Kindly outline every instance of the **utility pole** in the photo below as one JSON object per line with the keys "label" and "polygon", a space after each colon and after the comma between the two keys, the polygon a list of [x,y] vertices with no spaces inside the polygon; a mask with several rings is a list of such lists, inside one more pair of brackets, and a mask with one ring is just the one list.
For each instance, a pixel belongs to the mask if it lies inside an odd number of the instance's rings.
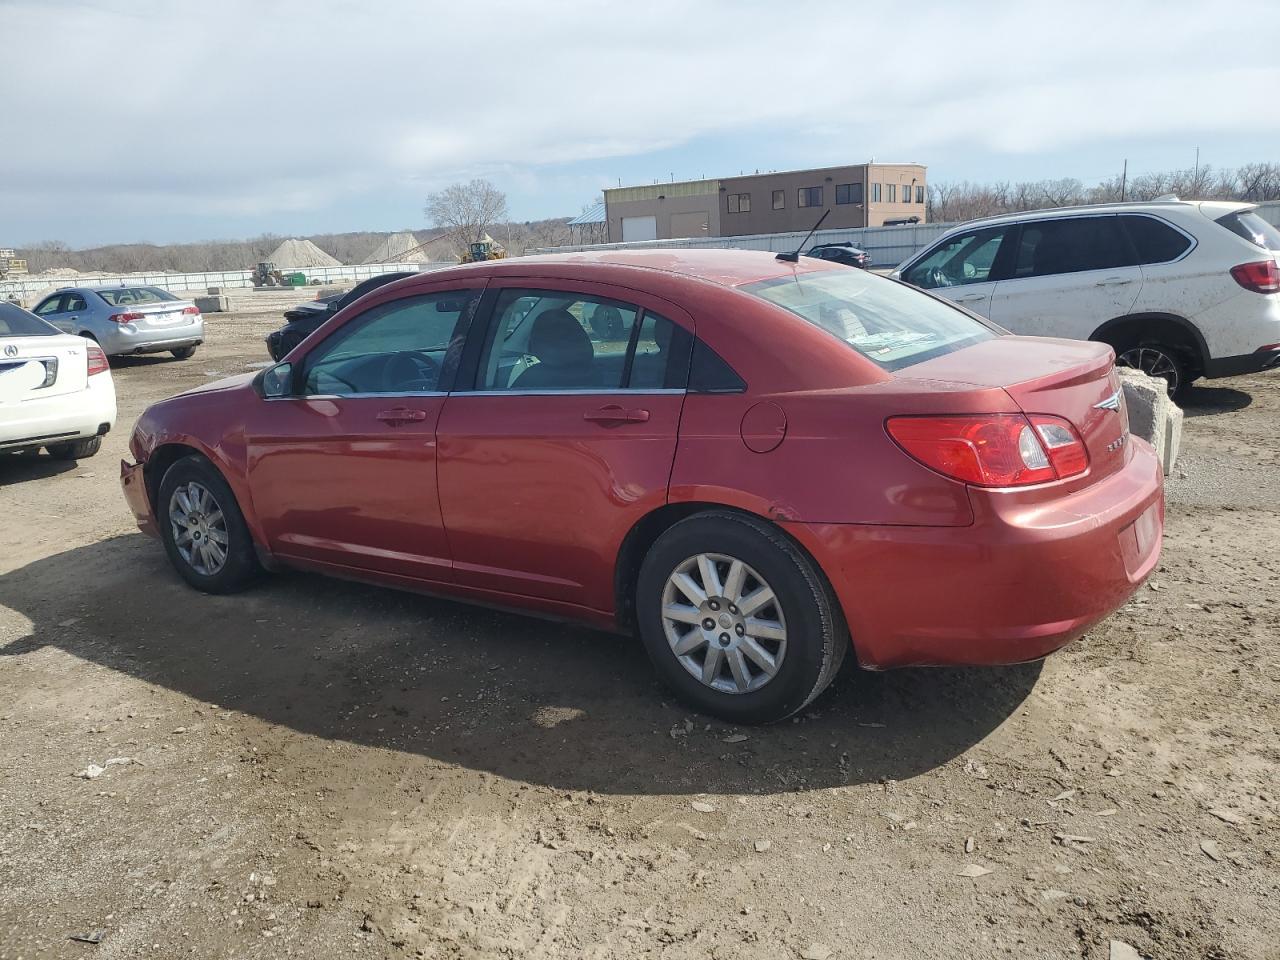
{"label": "utility pole", "polygon": [[1123,162],[1121,192],[1120,199],[1123,203],[1126,199],[1127,175],[1127,157]]}
{"label": "utility pole", "polygon": [[1198,145],[1195,152],[1195,165],[1193,179],[1193,185],[1198,184],[1199,156],[1200,150]]}

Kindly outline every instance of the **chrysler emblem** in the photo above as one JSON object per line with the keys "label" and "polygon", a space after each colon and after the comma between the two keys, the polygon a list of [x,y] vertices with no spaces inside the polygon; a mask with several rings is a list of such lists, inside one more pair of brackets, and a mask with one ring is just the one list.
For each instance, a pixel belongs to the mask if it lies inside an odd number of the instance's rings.
{"label": "chrysler emblem", "polygon": [[1100,402],[1094,405],[1094,409],[1101,409],[1119,412],[1121,406],[1122,390],[1117,389],[1114,393]]}
{"label": "chrysler emblem", "polygon": [[4,352],[7,357],[16,357],[18,354],[18,348],[14,345],[5,345]]}

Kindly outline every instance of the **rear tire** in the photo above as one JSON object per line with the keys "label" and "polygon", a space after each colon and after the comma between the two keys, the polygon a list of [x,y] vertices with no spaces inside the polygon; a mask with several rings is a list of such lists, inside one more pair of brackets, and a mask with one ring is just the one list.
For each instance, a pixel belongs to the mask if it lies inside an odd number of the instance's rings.
{"label": "rear tire", "polygon": [[163,475],[154,509],[165,549],[175,570],[195,589],[212,594],[235,593],[247,587],[261,572],[251,536],[233,492],[218,470],[203,456],[191,455],[176,461]]}
{"label": "rear tire", "polygon": [[[834,678],[851,644],[841,611],[825,579],[809,558],[778,529],[756,517],[724,511],[697,514],[674,525],[659,537],[641,563],[635,605],[641,638],[660,678],[685,702],[701,712],[735,723],[768,723],[784,719],[809,705]],[[773,599],[762,602],[763,591],[770,591]]]}
{"label": "rear tire", "polygon": [[1175,344],[1152,338],[1144,338],[1131,345],[1116,347],[1116,365],[1138,369],[1149,375],[1166,381],[1168,395],[1174,399],[1185,395],[1190,386],[1189,366],[1182,349]]}
{"label": "rear tire", "polygon": [[188,346],[186,347],[178,348],[170,351],[173,357],[178,360],[185,360],[189,359],[196,353],[196,346]]}
{"label": "rear tire", "polygon": [[101,447],[102,439],[98,436],[46,446],[46,450],[51,457],[61,460],[75,460],[86,459],[98,453]]}

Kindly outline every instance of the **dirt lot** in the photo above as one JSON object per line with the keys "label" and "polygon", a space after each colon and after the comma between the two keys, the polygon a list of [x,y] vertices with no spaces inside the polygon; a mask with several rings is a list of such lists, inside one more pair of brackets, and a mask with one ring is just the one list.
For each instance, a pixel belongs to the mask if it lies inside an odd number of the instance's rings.
{"label": "dirt lot", "polygon": [[[158,545],[135,532],[117,486],[117,469],[132,423],[147,402],[266,359],[260,338],[279,316],[267,313],[210,316],[207,345],[190,362],[150,359],[117,364],[120,422],[98,457],[72,466],[41,459],[0,461],[0,957],[332,957],[841,958],[1110,957],[1113,938],[1156,958],[1280,958],[1280,739],[1280,374],[1198,388],[1188,410],[1182,472],[1171,481],[1164,562],[1148,587],[1098,630],[1041,665],[999,670],[924,670],[844,677],[803,717],[779,727],[739,730],[689,714],[664,696],[636,643],[607,635],[317,577],[284,574],[237,598],[203,597],[177,580]],[[75,776],[93,762],[106,768],[95,780]],[[98,946],[68,939],[101,932]]]}

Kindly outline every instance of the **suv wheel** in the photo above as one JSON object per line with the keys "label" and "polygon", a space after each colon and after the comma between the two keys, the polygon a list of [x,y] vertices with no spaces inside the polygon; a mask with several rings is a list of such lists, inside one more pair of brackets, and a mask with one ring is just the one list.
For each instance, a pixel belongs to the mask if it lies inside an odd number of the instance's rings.
{"label": "suv wheel", "polygon": [[1178,350],[1174,347],[1158,341],[1146,341],[1117,352],[1116,365],[1137,369],[1149,375],[1166,381],[1168,394],[1172,398],[1184,392],[1189,385],[1186,362]]}
{"label": "suv wheel", "polygon": [[733,722],[764,723],[780,720],[801,710],[822,692],[837,672],[851,643],[840,610],[823,576],[786,536],[760,519],[734,513],[716,512],[695,515],[672,526],[654,544],[641,565],[636,602],[641,637],[659,675],[683,700],[699,711]]}

